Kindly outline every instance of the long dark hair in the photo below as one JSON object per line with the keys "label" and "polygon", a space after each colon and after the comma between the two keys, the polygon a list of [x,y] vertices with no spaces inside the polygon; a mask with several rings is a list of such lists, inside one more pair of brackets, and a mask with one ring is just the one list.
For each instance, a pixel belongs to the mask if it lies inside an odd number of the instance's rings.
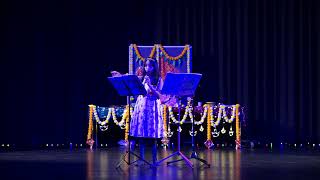
{"label": "long dark hair", "polygon": [[153,70],[150,76],[151,84],[153,85],[157,85],[157,84],[159,80],[159,70],[158,66],[157,61],[151,58],[147,58],[144,62],[143,67],[143,78],[145,77],[147,73],[146,74],[145,68],[147,60],[148,61],[150,62],[153,68]]}

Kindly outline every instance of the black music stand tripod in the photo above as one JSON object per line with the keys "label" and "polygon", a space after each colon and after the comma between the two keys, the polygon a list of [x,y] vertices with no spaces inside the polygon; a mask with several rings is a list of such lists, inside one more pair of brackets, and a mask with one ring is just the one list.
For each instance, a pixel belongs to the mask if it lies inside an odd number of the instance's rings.
{"label": "black music stand tripod", "polygon": [[[162,94],[173,95],[179,98],[178,105],[178,116],[179,122],[181,119],[181,111],[180,113],[181,107],[181,98],[184,97],[193,96],[197,87],[202,76],[201,74],[191,73],[167,73],[165,81],[161,92]],[[184,161],[189,167],[193,168],[193,165],[191,161],[181,152],[180,145],[180,131],[178,131],[178,150],[172,154],[156,163],[158,163],[159,164],[165,160],[175,156],[179,156],[183,159],[176,160],[169,162],[167,162],[167,165],[180,161],[184,160]],[[178,129],[180,129],[180,123],[178,123]]]}
{"label": "black music stand tripod", "polygon": [[[193,118],[192,125],[192,152],[190,158],[191,159],[195,159],[203,163],[209,168],[210,168],[210,165],[206,160],[199,158],[197,152],[195,150],[195,146],[194,135],[195,137],[194,130],[194,120]],[[192,99],[190,104],[191,104],[192,107],[193,101]]]}
{"label": "black music stand tripod", "polygon": [[[129,98],[128,102],[129,110],[128,108],[129,122],[128,133],[130,133],[130,128],[131,116],[130,111],[131,105],[130,96],[140,95],[144,95],[147,94],[147,93],[141,82],[137,76],[135,75],[122,75],[124,76],[112,77],[108,77],[108,79],[116,90],[120,96],[128,96]],[[116,168],[120,168],[121,164],[124,162],[129,166],[140,160],[151,166],[153,165],[144,159],[132,151],[131,152],[131,148],[130,135],[128,138],[128,143],[127,148],[125,153],[122,157]],[[130,155],[134,156],[139,159],[132,161],[131,161]],[[127,155],[128,156],[128,160],[126,160]]]}

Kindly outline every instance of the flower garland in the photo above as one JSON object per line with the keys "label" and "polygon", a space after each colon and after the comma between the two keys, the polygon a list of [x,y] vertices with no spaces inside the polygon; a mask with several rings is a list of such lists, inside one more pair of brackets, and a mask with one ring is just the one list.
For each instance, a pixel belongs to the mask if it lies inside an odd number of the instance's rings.
{"label": "flower garland", "polygon": [[129,49],[129,74],[133,74],[133,46],[134,45],[130,44]]}
{"label": "flower garland", "polygon": [[236,105],[232,105],[232,109],[231,116],[229,119],[226,113],[226,108],[225,110],[226,106],[222,105],[222,109],[224,120],[229,123],[232,123],[235,117]]}
{"label": "flower garland", "polygon": [[[231,124],[229,128],[229,136],[235,135],[236,150],[241,147],[241,138],[240,115],[240,104],[232,105],[224,105],[214,106],[210,104],[204,104],[202,113],[200,121],[196,121],[193,116],[193,108],[188,101],[188,104],[185,108],[184,117],[179,121],[174,117],[172,106],[162,106],[162,110],[164,125],[163,124],[164,132],[164,136],[162,140],[162,145],[167,146],[169,142],[169,137],[171,137],[173,133],[170,129],[170,126],[166,124],[168,123],[167,109],[169,112],[169,124],[171,119],[174,123],[178,123],[183,124],[189,116],[190,120],[197,125],[202,125],[207,117],[207,139],[205,145],[209,148],[213,146],[212,137],[217,137],[221,134],[225,134],[227,130],[223,126],[221,131],[217,131],[217,127],[221,124],[221,118],[226,122]],[[86,142],[91,148],[94,143],[93,136],[94,127],[93,122],[94,118],[101,130],[103,131],[102,127],[106,126],[109,122],[111,117],[116,125],[120,126],[121,129],[125,129],[125,140],[128,140],[129,133],[128,129],[129,125],[129,108],[127,105],[124,109],[122,114],[122,118],[120,122],[117,121],[116,107],[112,107],[104,109],[104,111],[108,110],[105,120],[99,118],[98,106],[93,105],[89,105],[89,110],[88,114],[89,122],[87,138]],[[130,114],[133,115],[133,106],[130,109]],[[233,131],[233,126],[231,123],[235,122],[235,131]],[[227,112],[226,108],[233,108]],[[203,132],[203,128],[200,127],[200,132]],[[196,136],[196,130],[195,133],[190,136]],[[181,132],[181,128],[177,130]],[[229,117],[229,112],[232,114]],[[218,112],[215,111],[218,110]],[[214,127],[214,129],[211,128]]]}
{"label": "flower garland", "polygon": [[93,111],[93,105],[89,105],[89,123],[88,130],[87,139],[86,143],[90,146],[90,149],[92,149],[92,147],[95,141],[94,141],[92,136],[93,126],[93,115],[92,117]]}
{"label": "flower garland", "polygon": [[165,105],[163,105],[163,123],[164,133],[164,137],[167,137],[167,115],[166,110],[167,112],[167,106]]}
{"label": "flower garland", "polygon": [[190,48],[187,44],[186,46],[188,46],[187,55],[187,72],[190,73],[191,72],[190,63]]}
{"label": "flower garland", "polygon": [[[204,123],[202,122],[204,122],[206,117],[207,117],[208,106],[206,104],[203,106],[204,110],[203,115],[201,117],[200,121],[195,121],[194,124],[196,125],[200,125]],[[193,117],[191,120],[192,123],[193,119]]]}
{"label": "flower garland", "polygon": [[163,105],[163,124],[164,132],[164,136],[161,141],[164,146],[164,147],[168,146],[169,142],[167,128],[167,115],[166,110],[167,112],[167,106],[165,105]]}
{"label": "flower garland", "polygon": [[[133,44],[133,47],[137,56],[137,57],[143,61],[147,58],[142,57],[138,49],[138,46],[135,44]],[[154,55],[156,51],[156,46],[154,45],[149,55],[149,58],[152,58]]]}
{"label": "flower garland", "polygon": [[89,105],[89,125],[88,129],[87,140],[92,139],[93,124],[93,115],[92,117],[93,111],[93,105]]}
{"label": "flower garland", "polygon": [[211,140],[211,120],[212,116],[211,118],[212,112],[212,107],[210,107],[209,110],[210,113],[208,114],[207,123],[207,140]]}
{"label": "flower garland", "polygon": [[220,124],[222,115],[222,111],[223,107],[222,104],[219,108],[218,114],[217,121],[214,122],[213,109],[212,105],[210,108],[210,112],[211,126],[216,127]]}
{"label": "flower garland", "polygon": [[116,122],[114,123],[118,122],[117,119],[115,111],[115,108],[111,108],[111,115],[112,113],[113,122]]}
{"label": "flower garland", "polygon": [[[128,114],[129,114],[128,110],[128,106],[127,105],[123,112],[121,121],[119,122],[116,117],[115,111],[114,107],[112,111],[113,120],[116,125],[120,126],[121,129],[125,129],[125,121],[127,117],[128,119]],[[133,108],[131,106],[130,111],[130,116],[132,117],[133,112]]]}
{"label": "flower garland", "polygon": [[172,106],[169,106],[168,108],[169,112],[169,116],[170,118],[173,122],[174,123],[178,124],[179,122],[182,125],[186,120],[186,119],[188,116],[189,114],[190,119],[194,120],[193,119],[192,110],[189,106],[186,106],[185,112],[183,117],[181,121],[179,121],[175,118],[173,113]]}
{"label": "flower garland", "polygon": [[236,144],[236,149],[242,148],[241,147],[241,131],[240,127],[239,114],[239,106],[241,105],[237,104],[236,105],[236,113],[235,111],[236,115],[236,142],[235,140]]}
{"label": "flower garland", "polygon": [[129,115],[126,116],[125,131],[125,141],[128,146],[128,142],[129,130]]}
{"label": "flower garland", "polygon": [[97,110],[96,108],[98,107],[94,106],[93,107],[93,112],[95,119],[100,126],[104,126],[105,124],[109,123],[109,120],[111,116],[111,108],[108,108],[108,113],[106,119],[104,121],[100,121],[100,119],[98,115]]}
{"label": "flower garland", "polygon": [[[174,56],[169,56],[167,52],[166,52],[164,48],[160,43],[159,47],[160,49],[167,59],[173,60],[177,60],[181,58],[188,50],[189,49],[189,45],[186,45],[181,53],[177,56],[173,57]],[[188,71],[190,68],[189,66],[189,68]]]}
{"label": "flower garland", "polygon": [[155,44],[156,50],[156,60],[159,67],[160,54],[159,51],[159,45],[157,44]]}
{"label": "flower garland", "polygon": [[207,139],[205,143],[204,143],[207,148],[210,149],[213,145],[213,143],[211,139],[211,117],[210,117],[212,113],[212,111],[211,113],[212,109],[210,106],[207,119]]}

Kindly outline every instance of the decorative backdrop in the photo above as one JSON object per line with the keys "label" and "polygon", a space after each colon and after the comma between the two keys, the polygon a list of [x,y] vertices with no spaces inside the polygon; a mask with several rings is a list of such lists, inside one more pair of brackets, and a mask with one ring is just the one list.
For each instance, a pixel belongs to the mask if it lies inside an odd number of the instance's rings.
{"label": "decorative backdrop", "polygon": [[140,75],[142,71],[143,63],[147,57],[154,58],[157,62],[161,76],[164,80],[167,72],[184,73],[190,73],[192,70],[192,46],[188,45],[182,46],[163,46],[160,44],[156,44],[153,46],[139,46],[135,44],[131,44],[129,47],[129,74],[135,74]]}

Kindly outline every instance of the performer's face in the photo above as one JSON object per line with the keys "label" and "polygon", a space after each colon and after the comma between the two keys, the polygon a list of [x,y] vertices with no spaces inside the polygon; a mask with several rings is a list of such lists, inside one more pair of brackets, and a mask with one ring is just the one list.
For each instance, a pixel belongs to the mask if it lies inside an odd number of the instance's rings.
{"label": "performer's face", "polygon": [[148,73],[152,72],[154,68],[152,65],[152,63],[148,60],[147,59],[145,66],[145,71]]}

